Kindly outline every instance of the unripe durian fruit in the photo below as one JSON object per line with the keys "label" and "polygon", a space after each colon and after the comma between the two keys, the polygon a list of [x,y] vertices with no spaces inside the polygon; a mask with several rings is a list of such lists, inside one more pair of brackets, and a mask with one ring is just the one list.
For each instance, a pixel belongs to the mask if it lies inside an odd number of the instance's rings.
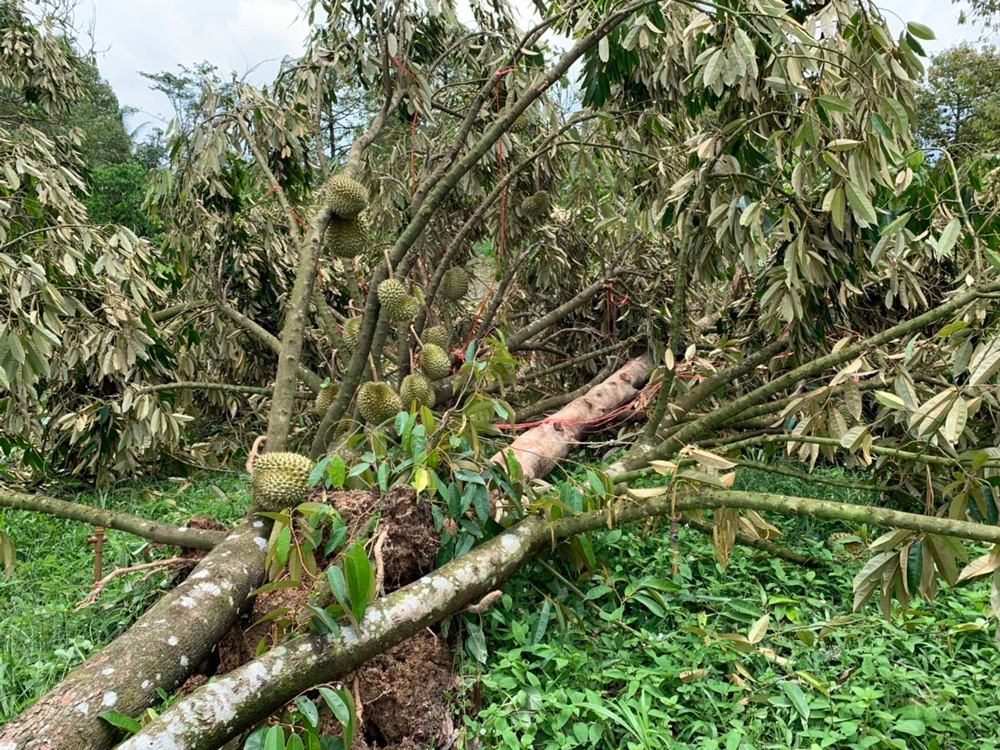
{"label": "unripe durian fruit", "polygon": [[531,220],[536,220],[547,216],[550,210],[551,204],[549,192],[541,190],[534,193],[523,201],[521,205],[521,211],[524,217]]}
{"label": "unripe durian fruit", "polygon": [[316,396],[314,403],[314,407],[317,412],[324,414],[333,403],[339,390],[339,384],[331,384],[322,387]]}
{"label": "unripe durian fruit", "polygon": [[421,405],[432,406],[435,401],[435,395],[433,387],[427,379],[422,375],[414,373],[404,377],[400,389],[400,395],[405,408],[409,408],[414,401]]}
{"label": "unripe durian fruit", "polygon": [[854,557],[858,557],[864,554],[866,548],[863,542],[855,540],[845,542],[841,541],[850,537],[857,537],[850,532],[836,532],[829,535],[826,540],[826,546],[836,555],[846,559]]}
{"label": "unripe durian fruit", "polygon": [[412,321],[416,316],[420,308],[420,302],[415,296],[409,295],[404,298],[397,314],[390,314],[393,321],[397,322]]}
{"label": "unripe durian fruit", "polygon": [[353,316],[345,321],[343,328],[343,337],[345,341],[349,346],[353,347],[357,345],[359,338],[360,327],[362,322],[362,316]]}
{"label": "unripe durian fruit", "polygon": [[402,399],[389,385],[383,382],[367,382],[360,387],[358,394],[358,405],[361,416],[369,423],[380,424],[395,417],[397,413],[403,409]]}
{"label": "unripe durian fruit", "polygon": [[367,229],[361,217],[354,219],[343,219],[335,216],[328,227],[324,240],[325,251],[339,258],[352,258],[363,252],[367,245]]}
{"label": "unripe durian fruit", "polygon": [[430,380],[435,381],[447,377],[450,371],[450,357],[442,348],[434,344],[427,344],[426,342],[421,351],[419,359],[420,367]]}
{"label": "unripe durian fruit", "polygon": [[446,351],[449,349],[450,341],[450,337],[445,327],[441,325],[436,325],[425,329],[422,338],[424,344],[433,344],[441,348]]}
{"label": "unripe durian fruit", "polygon": [[323,187],[323,200],[330,208],[334,214],[342,219],[352,219],[368,207],[368,197],[367,192],[363,185],[355,180],[343,174],[339,174],[331,177]]}
{"label": "unripe durian fruit", "polygon": [[391,278],[382,282],[377,289],[377,295],[380,303],[387,311],[391,318],[396,319],[402,314],[407,296],[407,292],[405,286],[396,279]]}
{"label": "unripe durian fruit", "polygon": [[308,457],[289,452],[275,452],[258,455],[254,461],[251,485],[254,511],[278,512],[287,508],[300,501],[308,489],[308,479],[314,465]]}
{"label": "unripe durian fruit", "polygon": [[450,301],[457,301],[463,298],[468,291],[470,279],[468,274],[465,269],[459,266],[455,266],[447,270],[442,278],[440,289],[445,298]]}

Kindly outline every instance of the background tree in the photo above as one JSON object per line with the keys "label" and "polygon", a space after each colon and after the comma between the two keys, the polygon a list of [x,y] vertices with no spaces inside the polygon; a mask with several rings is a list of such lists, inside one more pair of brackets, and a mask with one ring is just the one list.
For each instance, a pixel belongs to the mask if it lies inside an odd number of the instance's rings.
{"label": "background tree", "polygon": [[994,149],[1000,134],[1000,100],[996,91],[1000,75],[1000,56],[994,46],[988,45],[978,49],[969,44],[963,44],[949,49],[933,57],[928,72],[927,81],[918,99],[918,134],[923,146],[933,150],[947,149],[956,156],[961,156]]}

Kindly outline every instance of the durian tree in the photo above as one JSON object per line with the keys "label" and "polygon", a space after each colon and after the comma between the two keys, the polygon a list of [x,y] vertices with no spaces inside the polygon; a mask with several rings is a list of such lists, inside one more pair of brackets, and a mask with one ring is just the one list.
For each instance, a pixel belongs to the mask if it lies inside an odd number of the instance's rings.
{"label": "durian tree", "polygon": [[[245,453],[253,500],[245,523],[222,534],[176,527],[12,490],[0,490],[0,505],[52,513],[209,551],[193,572],[124,633],[0,731],[0,748],[111,747],[120,734],[97,715],[100,704],[134,717],[184,681],[229,630],[273,566],[268,530],[305,497],[318,465],[359,442],[374,447],[420,418],[433,425],[427,454],[489,435],[499,451],[480,463],[495,469],[514,497],[486,499],[496,532],[464,554],[357,611],[331,605],[341,624],[305,627],[175,702],[120,748],[214,748],[226,744],[315,686],[333,680],[494,591],[526,560],[555,544],[572,558],[581,535],[615,524],[662,517],[709,531],[724,566],[737,542],[803,561],[772,540],[780,514],[806,514],[886,527],[856,579],[855,607],[876,595],[884,612],[960,579],[995,573],[1000,536],[991,486],[998,464],[994,383],[1000,363],[995,163],[988,157],[928,161],[912,142],[925,27],[912,23],[894,38],[875,7],[844,0],[809,6],[772,0],[715,3],[639,1],[634,3],[541,5],[535,27],[520,31],[507,5],[476,6],[471,28],[446,7],[313,3],[307,51],[284,65],[272,86],[205,89],[202,114],[172,134],[172,165],[151,199],[168,234],[161,252],[176,269],[168,284],[140,262],[148,251],[123,233],[92,232],[83,276],[93,299],[129,296],[101,326],[92,315],[60,313],[101,336],[132,329],[163,345],[163,357],[96,393],[95,404],[161,411],[179,404],[204,416],[247,411],[242,435],[262,433]],[[10,289],[39,288],[10,304],[3,367],[22,420],[5,419],[4,458],[25,458],[44,432],[37,376],[10,341],[36,340],[33,307],[78,285],[64,260],[85,217],[66,186],[46,225],[28,225],[21,209],[3,229],[26,269]],[[730,490],[747,446],[772,454],[783,446],[803,470],[758,464],[822,484],[810,469],[821,460],[868,466],[884,504],[865,506]],[[0,6],[4,35],[24,35],[28,44],[4,46],[0,84],[46,102],[73,92],[45,78],[73,69],[62,43],[29,25],[18,5]],[[594,469],[587,510],[562,506],[540,479],[585,438],[586,428],[606,429],[624,451],[605,471]],[[12,155],[25,139],[0,131],[8,205],[49,197],[72,167],[39,178]],[[159,439],[124,453],[120,439],[91,450],[89,467],[122,472],[165,450]],[[527,413],[541,422],[506,446],[495,435]],[[413,465],[401,480],[429,496],[426,467]],[[336,130],[338,87],[351,91],[349,123]],[[990,543],[993,551],[969,563],[965,541]],[[573,40],[564,50],[550,44],[553,31]],[[553,90],[564,83],[575,98],[567,105]],[[491,249],[488,261],[476,263],[475,245]]]}

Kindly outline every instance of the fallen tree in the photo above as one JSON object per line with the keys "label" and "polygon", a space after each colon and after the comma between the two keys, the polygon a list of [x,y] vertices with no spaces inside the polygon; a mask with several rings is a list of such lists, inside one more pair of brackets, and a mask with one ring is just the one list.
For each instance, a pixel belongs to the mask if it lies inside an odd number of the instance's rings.
{"label": "fallen tree", "polygon": [[[215,748],[275,713],[305,690],[335,679],[494,590],[535,554],[583,532],[657,516],[711,533],[722,564],[737,541],[800,564],[813,558],[775,544],[769,514],[804,515],[891,527],[858,579],[858,606],[878,589],[881,606],[913,596],[901,562],[919,554],[924,566],[918,593],[933,597],[936,577],[955,583],[964,540],[998,544],[983,487],[997,466],[995,420],[969,418],[996,405],[980,391],[1000,369],[996,277],[983,238],[997,231],[989,211],[968,212],[952,170],[915,179],[909,125],[919,63],[909,42],[892,43],[877,13],[856,14],[815,40],[791,10],[734,13],[689,2],[555,8],[524,34],[503,21],[482,34],[398,7],[334,15],[266,93],[242,83],[222,97],[208,90],[192,133],[178,134],[162,204],[170,217],[166,246],[194,270],[176,290],[144,293],[143,245],[122,234],[57,239],[51,226],[16,226],[10,238],[69,294],[101,301],[77,316],[44,285],[25,297],[48,306],[15,320],[16,339],[3,340],[4,381],[13,382],[9,421],[26,456],[58,449],[66,466],[110,470],[182,442],[177,398],[187,399],[205,420],[239,413],[246,397],[271,401],[245,419],[267,415],[263,458],[294,465],[270,498],[255,473],[249,517],[225,536],[5,490],[0,505],[127,531],[167,544],[209,550],[196,569],[129,629],[0,730],[0,750],[112,746],[120,735],[97,715],[106,708],[134,716],[186,680],[245,612],[268,571],[282,584],[302,582],[274,565],[270,531],[296,508],[319,466],[373,472],[372,484],[388,490],[389,476],[352,450],[382,450],[390,438],[412,446],[418,417],[425,442],[400,462],[396,483],[426,490],[430,454],[445,473],[452,441],[462,449],[462,470],[519,468],[524,497],[596,428],[611,426],[652,376],[642,436],[618,432],[629,454],[582,489],[591,511],[502,515],[504,529],[439,569],[369,604],[359,625],[343,621],[327,635],[290,628],[271,649],[174,702],[123,748]],[[744,447],[778,445],[809,468],[794,475],[805,482],[821,457],[870,466],[879,477],[851,488],[927,497],[925,513],[731,490]],[[361,77],[370,125],[344,154],[322,126],[332,92]],[[579,112],[560,112],[545,93],[580,60],[590,80]],[[490,459],[480,453],[479,430],[494,435],[517,412],[541,419]],[[74,329],[63,344],[84,367],[47,371],[54,333],[32,327],[55,316]],[[86,280],[64,277],[69,249],[97,241],[109,259],[89,259]],[[534,51],[550,29],[576,36],[570,49],[548,61]],[[488,242],[491,260],[475,280],[463,262],[473,242]],[[535,403],[504,402],[519,375],[544,394]],[[976,174],[970,200],[990,206],[995,196],[986,170]],[[614,374],[591,386],[607,355],[632,357]],[[108,262],[129,268],[131,300],[121,300],[122,276],[103,277]],[[97,310],[121,311],[105,330],[89,331]],[[49,210],[85,223],[86,215],[69,200]],[[423,49],[401,33],[415,23],[431,45]],[[25,206],[48,199],[25,178]],[[204,336],[190,328],[189,314],[209,317]],[[818,29],[828,21],[819,8],[802,12]],[[988,570],[989,560],[965,568],[968,578]],[[321,183],[303,143],[319,155]],[[12,60],[28,76],[35,58]],[[639,62],[608,66],[614,54]],[[323,270],[334,261],[344,280]]]}

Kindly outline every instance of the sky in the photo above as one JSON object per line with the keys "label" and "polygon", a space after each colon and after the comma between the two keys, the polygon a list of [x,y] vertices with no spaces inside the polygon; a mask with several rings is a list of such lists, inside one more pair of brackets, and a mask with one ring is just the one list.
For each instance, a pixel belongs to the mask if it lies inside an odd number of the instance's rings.
{"label": "sky", "polygon": [[[130,118],[130,127],[163,126],[172,113],[164,95],[151,91],[139,72],[177,71],[177,63],[190,64],[206,60],[216,65],[225,79],[232,70],[241,76],[250,71],[249,80],[258,84],[272,80],[282,56],[300,53],[307,33],[305,18],[296,0],[82,0],[77,7],[77,25],[92,26],[100,70],[116,92],[122,104],[138,108],[139,112]],[[929,54],[965,40],[974,41],[981,35],[976,27],[957,23],[961,6],[946,0],[878,0],[878,5],[884,9],[895,30],[905,21],[918,21],[935,29],[938,39],[924,45]]]}

